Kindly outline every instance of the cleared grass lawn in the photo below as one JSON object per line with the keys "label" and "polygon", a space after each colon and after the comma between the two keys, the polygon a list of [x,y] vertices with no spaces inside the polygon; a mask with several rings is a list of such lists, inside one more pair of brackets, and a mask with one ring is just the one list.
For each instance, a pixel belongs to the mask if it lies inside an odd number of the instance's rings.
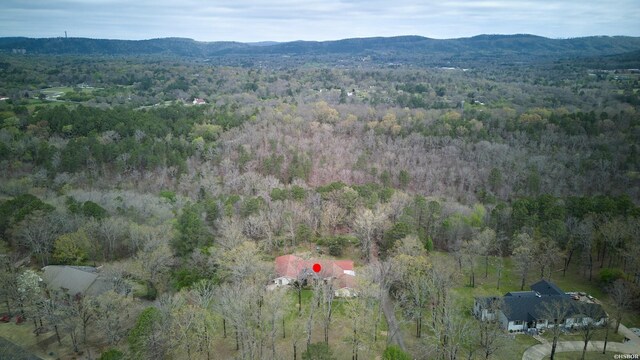
{"label": "cleared grass lawn", "polygon": [[62,342],[62,346],[58,344],[54,331],[50,331],[46,333],[37,336],[33,333],[34,325],[32,321],[28,320],[20,325],[16,325],[15,321],[8,323],[0,323],[0,337],[10,341],[15,344],[20,346],[27,351],[44,359],[72,358],[73,354],[70,350],[72,348],[71,341],[68,336],[62,332],[60,333]]}
{"label": "cleared grass lawn", "polygon": [[[584,355],[586,360],[610,360],[614,359],[614,355],[621,353],[607,351],[606,355],[599,352],[588,352]],[[556,353],[554,357],[555,360],[570,360],[581,359],[582,353],[580,352],[563,352],[559,353]],[[550,357],[546,357],[543,359],[550,359]]]}
{"label": "cleared grass lawn", "polygon": [[73,87],[53,87],[49,88],[41,89],[40,92],[45,94],[49,96],[54,95],[61,93],[63,94],[69,92],[73,91]]}
{"label": "cleared grass lawn", "polygon": [[[350,320],[345,315],[345,305],[350,299],[335,298],[333,304],[333,312],[329,335],[329,344],[333,352],[337,359],[351,359],[351,347],[350,338],[352,333]],[[298,300],[297,291],[291,289],[287,292],[288,300],[291,303],[290,310],[286,318],[285,325],[287,329],[287,338],[282,340],[280,328],[278,332],[280,339],[277,347],[281,350],[277,353],[282,355],[287,354],[281,358],[293,358],[293,350],[291,341],[292,323],[297,316]],[[371,351],[361,350],[359,354],[360,358],[368,358],[367,356],[374,356],[382,353],[386,345],[387,323],[382,312],[378,328],[378,336],[377,341],[372,347]],[[316,312],[315,316],[311,342],[314,343],[324,341],[324,333],[320,318],[320,314]],[[308,289],[304,289],[301,294],[302,312],[303,320],[305,324],[307,318],[304,310],[308,308],[313,295],[312,291]],[[295,334],[302,337],[298,344],[298,359],[300,355],[306,348],[306,335],[302,334]]]}
{"label": "cleared grass lawn", "polygon": [[[452,285],[452,293],[463,310],[462,315],[475,322],[471,312],[475,297],[503,295],[510,291],[520,291],[521,280],[513,262],[511,258],[503,258],[489,257],[487,276],[485,278],[485,258],[478,256],[476,260],[475,275],[475,287],[470,287],[470,272],[467,264],[463,263],[460,277],[456,285]],[[564,276],[559,268],[551,274],[551,280],[565,291],[574,291],[585,292],[592,295],[601,302],[606,311],[610,314],[614,313],[609,297],[603,291],[597,282],[598,266],[594,267],[593,281],[589,282],[587,277],[581,271],[575,259]],[[496,359],[520,359],[527,347],[540,343],[529,335],[516,335],[514,341],[508,341],[498,352],[495,356]],[[406,343],[415,344],[415,324],[404,322],[402,328]],[[640,322],[640,315],[636,312],[627,312],[623,315],[622,323],[628,326],[638,326]],[[459,266],[451,254],[443,252],[433,252],[432,256],[447,263],[458,270]],[[534,266],[530,271],[525,282],[524,290],[529,290],[529,286],[540,279],[540,272]],[[560,340],[575,341],[580,341],[580,332],[570,334],[563,334]],[[624,339],[621,335],[615,334],[612,329],[609,333],[609,341],[619,342]],[[498,283],[497,268],[501,261],[503,267],[499,290],[497,287]],[[604,340],[604,329],[596,330],[596,334],[593,340]],[[575,355],[567,358],[575,360]],[[427,311],[424,317],[430,317]],[[612,359],[612,353],[607,358]],[[548,332],[543,336],[548,337]]]}
{"label": "cleared grass lawn", "polygon": [[[578,330],[573,332],[560,334],[559,341],[583,341],[582,334]],[[623,342],[624,336],[620,334],[615,334],[613,329],[610,329],[608,337],[608,342]],[[593,338],[590,340],[595,341],[604,341],[606,332],[604,328],[595,330]],[[553,337],[549,331],[547,331],[541,336],[551,342]]]}
{"label": "cleared grass lawn", "polygon": [[537,340],[532,337],[528,335],[518,334],[520,335],[515,335],[515,339],[511,340],[507,340],[504,346],[497,351],[493,358],[498,359],[521,359],[523,354],[525,350],[531,346],[535,345],[540,344]]}

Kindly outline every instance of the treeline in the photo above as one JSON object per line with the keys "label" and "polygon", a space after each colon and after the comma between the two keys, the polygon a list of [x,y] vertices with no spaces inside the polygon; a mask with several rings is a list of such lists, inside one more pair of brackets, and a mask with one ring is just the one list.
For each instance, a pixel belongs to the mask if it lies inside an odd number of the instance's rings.
{"label": "treeline", "polygon": [[51,179],[59,173],[74,173],[79,171],[92,170],[102,174],[106,173],[152,170],[162,167],[176,169],[178,175],[186,170],[186,160],[195,153],[209,151],[222,131],[239,125],[249,118],[238,111],[237,105],[221,106],[214,110],[176,105],[161,109],[135,110],[124,108],[101,110],[80,105],[73,109],[62,106],[39,109],[31,115],[23,116],[18,113],[5,119],[1,130],[6,140],[0,146],[0,160],[17,172],[29,168],[32,164],[47,171],[47,176]]}
{"label": "treeline", "polygon": [[[382,301],[401,306],[403,319],[415,322],[420,349],[439,356],[476,348],[460,336],[454,342],[449,328],[467,331],[473,325],[454,315],[465,311],[452,303],[450,289],[464,275],[473,287],[481,264],[487,277],[490,262],[510,255],[521,283],[578,265],[585,279],[607,286],[617,280],[640,283],[639,215],[638,108],[617,96],[635,85],[632,80],[619,81],[611,74],[594,77],[572,68],[449,69],[232,68],[185,62],[111,59],[89,60],[62,57],[43,62],[8,60],[0,74],[10,99],[0,102],[0,199],[0,247],[8,260],[2,268],[0,294],[10,307],[21,303],[29,319],[39,317],[70,332],[84,329],[78,306],[92,309],[99,339],[134,357],[162,357],[187,352],[205,358],[214,344],[244,358],[275,358],[281,349],[290,355],[308,350],[322,333],[323,343],[367,358],[381,353]],[[21,257],[33,260],[33,268],[50,264],[103,265],[120,293],[158,302],[156,307],[121,313],[139,319],[117,328],[121,318],[102,308],[121,309],[128,300],[114,305],[115,294],[90,305],[60,294],[55,309],[43,307],[44,291],[35,285],[30,300],[16,292],[18,281],[31,285],[37,276],[14,266]],[[340,304],[334,313],[330,287],[297,286],[297,293],[267,293],[264,286],[273,274],[273,257],[289,252],[315,252],[354,259],[365,275],[358,299]],[[80,80],[103,88],[72,90],[93,98],[80,104],[39,98],[41,88]],[[449,252],[452,263],[438,264],[433,250]],[[340,342],[329,341],[329,328],[340,332]],[[193,97],[205,98],[207,105],[189,105]],[[74,332],[73,347],[78,350],[83,338]]]}

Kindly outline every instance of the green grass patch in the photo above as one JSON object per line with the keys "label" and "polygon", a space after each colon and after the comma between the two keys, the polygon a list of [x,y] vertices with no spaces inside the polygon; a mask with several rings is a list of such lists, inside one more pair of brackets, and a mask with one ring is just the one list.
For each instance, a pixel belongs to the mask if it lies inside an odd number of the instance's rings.
{"label": "green grass patch", "polygon": [[[600,351],[596,352],[590,352],[588,351],[585,355],[585,360],[609,360],[613,359],[615,355],[621,353],[607,351],[606,354],[602,354]],[[557,360],[571,360],[580,359],[583,353],[579,352],[560,352],[555,354],[554,359]],[[546,357],[543,359],[550,359],[550,357]]]}
{"label": "green grass patch", "polygon": [[521,359],[523,354],[526,350],[528,348],[534,345],[540,344],[537,340],[530,336],[522,334],[517,334],[514,339],[508,339],[505,343],[503,347],[498,350],[493,358],[498,359]]}
{"label": "green grass patch", "polygon": [[[580,331],[578,330],[567,333],[560,334],[559,341],[583,341],[582,335]],[[608,337],[608,342],[623,342],[624,336],[620,334],[615,334],[613,329],[610,329]],[[604,341],[606,332],[604,328],[595,330],[593,338],[590,340],[595,341]],[[541,336],[551,342],[553,338],[552,334],[546,330]]]}
{"label": "green grass patch", "polygon": [[46,95],[54,95],[60,93],[64,93],[72,91],[74,89],[71,87],[50,87],[52,88],[48,88],[40,90],[40,92],[45,94]]}

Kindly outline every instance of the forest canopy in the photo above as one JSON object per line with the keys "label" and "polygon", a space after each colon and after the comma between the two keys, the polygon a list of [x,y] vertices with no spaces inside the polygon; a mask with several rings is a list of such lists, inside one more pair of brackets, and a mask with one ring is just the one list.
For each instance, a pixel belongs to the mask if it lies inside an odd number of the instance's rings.
{"label": "forest canopy", "polygon": [[[49,349],[69,357],[87,351],[108,358],[233,358],[253,359],[295,358],[411,358],[421,355],[452,359],[451,354],[500,358],[523,354],[525,341],[487,343],[486,334],[501,334],[470,317],[474,297],[520,290],[541,277],[561,281],[564,288],[597,295],[616,322],[640,326],[636,297],[640,276],[640,148],[640,73],[624,66],[629,57],[590,53],[576,59],[558,58],[556,47],[547,47],[542,57],[522,63],[518,54],[500,64],[499,52],[527,41],[546,43],[540,38],[500,38],[501,49],[486,63],[482,57],[445,60],[450,54],[398,56],[392,61],[376,52],[356,58],[345,50],[358,41],[330,43],[333,52],[316,56],[305,43],[260,50],[262,58],[251,58],[240,45],[208,62],[199,57],[212,49],[184,40],[172,40],[180,56],[158,55],[147,41],[138,56],[85,56],[89,43],[74,39],[72,54],[52,55],[51,45],[24,40],[24,46],[39,47],[40,55],[0,54],[0,194],[0,298],[7,311],[56,341]],[[292,279],[289,287],[276,287],[276,258],[290,253],[309,259],[353,261],[356,297],[335,297],[337,282]],[[38,281],[49,265],[91,270],[109,279],[109,290],[96,297],[47,289]],[[417,42],[426,49],[433,45],[425,39],[405,38],[384,46],[396,50]],[[493,39],[483,37],[450,43],[457,48],[474,48]],[[617,48],[633,48],[635,39],[618,39]],[[131,43],[103,43],[123,52]],[[577,49],[582,42],[566,40]]]}

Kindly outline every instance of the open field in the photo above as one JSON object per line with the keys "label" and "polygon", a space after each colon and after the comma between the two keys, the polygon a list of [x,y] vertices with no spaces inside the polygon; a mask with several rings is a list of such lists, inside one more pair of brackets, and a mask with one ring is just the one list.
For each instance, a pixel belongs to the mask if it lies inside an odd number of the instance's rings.
{"label": "open field", "polygon": [[[609,360],[614,359],[614,355],[621,354],[616,352],[608,352],[605,354],[598,352],[587,352],[585,356],[585,360]],[[554,359],[557,360],[573,360],[581,358],[582,353],[570,352],[564,352],[560,353],[556,353]],[[545,360],[549,360],[549,357],[545,357]]]}

